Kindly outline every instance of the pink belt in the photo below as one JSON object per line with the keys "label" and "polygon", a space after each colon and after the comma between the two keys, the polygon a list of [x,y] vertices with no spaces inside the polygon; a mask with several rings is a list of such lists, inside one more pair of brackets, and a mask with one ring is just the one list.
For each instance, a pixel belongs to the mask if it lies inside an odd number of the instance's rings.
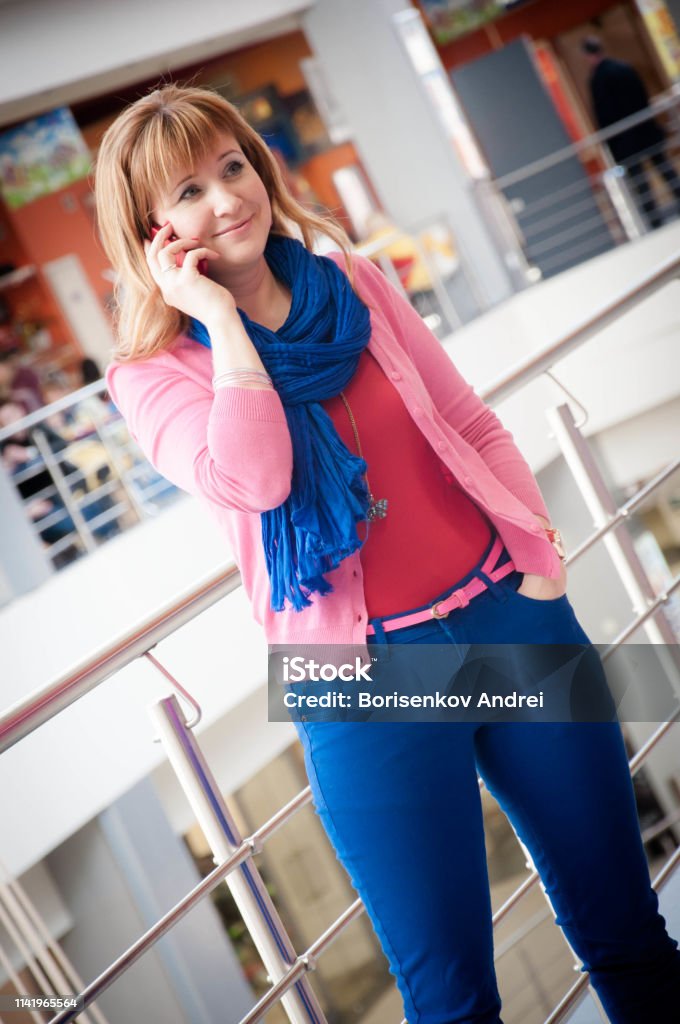
{"label": "pink belt", "polygon": [[[449,596],[436,602],[432,606],[405,615],[391,616],[381,620],[382,628],[387,632],[417,624],[435,618],[445,618],[454,609],[467,607],[471,599],[488,589],[486,582],[475,576],[466,585],[453,591]],[[512,559],[497,568],[493,568],[503,549],[503,541],[498,537],[492,547],[480,570],[495,583],[516,569]],[[376,631],[370,623],[367,628],[367,635],[372,635]]]}

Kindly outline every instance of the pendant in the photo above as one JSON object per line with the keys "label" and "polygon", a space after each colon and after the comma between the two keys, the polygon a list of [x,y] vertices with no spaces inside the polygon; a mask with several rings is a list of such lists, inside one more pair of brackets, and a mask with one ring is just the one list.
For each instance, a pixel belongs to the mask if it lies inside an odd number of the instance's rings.
{"label": "pendant", "polygon": [[374,499],[372,494],[369,493],[369,505],[367,513],[367,520],[372,521],[378,519],[385,519],[387,514],[388,499]]}

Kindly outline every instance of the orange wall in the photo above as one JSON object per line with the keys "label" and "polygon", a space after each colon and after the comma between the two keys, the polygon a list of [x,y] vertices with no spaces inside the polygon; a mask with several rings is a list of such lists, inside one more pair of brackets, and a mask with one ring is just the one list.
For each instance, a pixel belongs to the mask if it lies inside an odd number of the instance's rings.
{"label": "orange wall", "polygon": [[111,284],[102,277],[102,272],[108,268],[108,264],[97,239],[91,204],[91,187],[86,177],[57,192],[41,197],[18,209],[8,211],[12,225],[23,246],[29,262],[40,266],[45,263],[71,253],[77,255],[93,289],[103,303],[111,290]]}
{"label": "orange wall", "polygon": [[299,60],[313,55],[302,32],[296,32],[226,55],[210,65],[204,76],[204,81],[219,84],[220,71],[234,77],[239,92],[248,92],[267,84],[274,84],[282,95],[289,95],[297,92],[306,87],[304,78],[299,67]]}
{"label": "orange wall", "polygon": [[[14,319],[21,322],[37,322],[45,324],[51,332],[55,349],[65,345],[73,353],[73,361],[77,360],[80,354],[80,347],[71,332],[49,287],[40,274],[40,262],[37,250],[26,244],[16,224],[16,219],[21,210],[10,210],[0,201],[0,260],[15,264],[17,268],[34,264],[39,272],[21,284],[8,289],[3,293],[8,302]],[[58,255],[64,255],[63,244],[59,248]],[[48,357],[41,357],[41,361],[48,362]]]}
{"label": "orange wall", "polygon": [[300,172],[308,182],[322,205],[326,207],[343,226],[348,233],[352,236],[352,227],[331,177],[334,171],[349,166],[358,165],[361,169],[377,204],[382,205],[372,186],[369,177],[363,169],[354,145],[349,141],[324,153],[316,155],[301,166]]}
{"label": "orange wall", "polygon": [[13,263],[17,268],[29,262],[24,249],[13,227],[9,212],[4,204],[0,199],[0,263]]}

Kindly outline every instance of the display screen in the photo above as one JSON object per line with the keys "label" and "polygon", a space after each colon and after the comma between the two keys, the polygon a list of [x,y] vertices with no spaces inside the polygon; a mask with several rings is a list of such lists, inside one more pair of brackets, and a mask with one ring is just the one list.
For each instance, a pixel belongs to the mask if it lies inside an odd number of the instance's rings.
{"label": "display screen", "polygon": [[444,44],[475,30],[484,24],[496,18],[525,0],[419,0],[424,16],[437,43]]}

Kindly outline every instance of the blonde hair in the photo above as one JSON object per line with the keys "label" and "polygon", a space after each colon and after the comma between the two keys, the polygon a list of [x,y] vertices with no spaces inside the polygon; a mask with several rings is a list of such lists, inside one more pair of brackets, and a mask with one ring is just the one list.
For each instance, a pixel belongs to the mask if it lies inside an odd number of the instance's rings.
{"label": "blonde hair", "polygon": [[265,143],[231,103],[209,89],[171,84],[160,87],[127,107],[107,130],[100,145],[95,168],[95,195],[98,227],[105,252],[118,276],[116,324],[117,341],[113,356],[120,361],[146,358],[169,346],[190,324],[187,316],[165,303],[146,262],[143,241],[151,235],[153,198],[167,185],[178,168],[188,167],[205,157],[221,131],[232,134],[266,187],[272,209],[272,233],[295,238],[296,225],[307,249],[311,251],[317,231],[331,237],[342,251],[351,278],[350,240],[340,225],[329,216],[321,216],[305,210],[289,193],[277,162]]}

